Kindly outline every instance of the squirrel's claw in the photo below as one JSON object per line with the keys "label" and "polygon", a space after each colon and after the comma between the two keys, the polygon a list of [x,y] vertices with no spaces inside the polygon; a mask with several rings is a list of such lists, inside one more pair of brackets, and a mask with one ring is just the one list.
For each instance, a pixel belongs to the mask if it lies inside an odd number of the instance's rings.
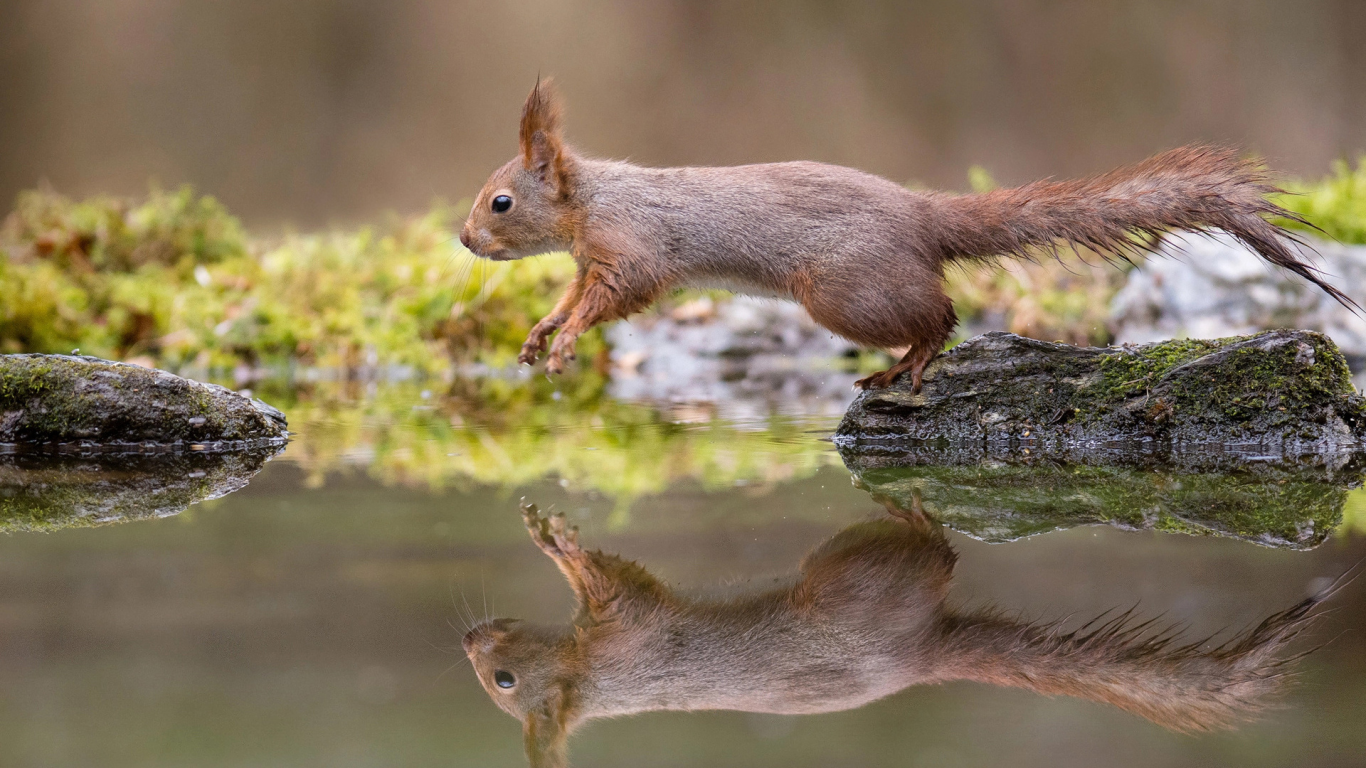
{"label": "squirrel's claw", "polygon": [[[858,380],[853,384],[854,388],[859,390],[884,389],[892,385],[903,371],[894,368],[889,370],[877,373]],[[919,394],[921,387],[919,376],[913,376],[912,394]]]}
{"label": "squirrel's claw", "polygon": [[578,530],[576,526],[569,526],[564,513],[559,513],[548,519],[549,532],[557,548],[565,555],[574,555],[579,553],[580,549],[578,543]]}
{"label": "squirrel's claw", "polygon": [[550,346],[550,350],[547,357],[545,370],[547,374],[558,374],[564,371],[566,362],[576,359],[575,348],[576,335],[567,335],[563,330]]}
{"label": "squirrel's claw", "polygon": [[535,543],[545,551],[551,543],[548,534],[546,520],[540,516],[537,505],[523,501],[520,506],[525,526]]}
{"label": "squirrel's claw", "polygon": [[546,362],[545,371],[548,375],[561,374],[564,370],[566,360],[572,360],[576,358],[572,352],[566,354],[558,350],[552,350]]}
{"label": "squirrel's claw", "polygon": [[538,323],[531,331],[521,348],[517,361],[522,364],[531,365],[536,362],[541,352],[545,351],[548,337],[553,333],[555,326]]}
{"label": "squirrel's claw", "polygon": [[854,383],[854,387],[861,390],[878,389],[884,389],[894,382],[899,372],[895,373],[889,370],[880,372],[858,380]]}
{"label": "squirrel's claw", "polygon": [[545,336],[533,331],[521,348],[518,358],[518,362],[522,364],[531,365],[536,362],[541,352],[545,350],[546,346]]}
{"label": "squirrel's claw", "polygon": [[557,513],[548,517],[542,517],[536,504],[523,502],[521,508],[525,525],[533,540],[546,554],[556,558],[577,556],[581,551],[578,542],[578,527],[568,526],[564,513]]}

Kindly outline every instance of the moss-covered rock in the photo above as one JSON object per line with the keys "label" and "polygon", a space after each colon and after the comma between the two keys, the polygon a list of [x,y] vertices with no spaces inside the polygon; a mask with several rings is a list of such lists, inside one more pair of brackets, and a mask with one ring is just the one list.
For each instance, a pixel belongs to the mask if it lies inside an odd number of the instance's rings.
{"label": "moss-covered rock", "polygon": [[58,355],[1,355],[0,360],[0,444],[49,447],[155,445],[185,446],[193,450],[238,449],[252,445],[284,443],[288,435],[285,415],[265,403],[238,394],[220,386],[192,381],[161,371],[89,357]]}
{"label": "moss-covered rock", "polygon": [[1234,472],[1195,472],[1172,468],[1062,463],[1034,457],[972,461],[963,454],[924,448],[896,456],[845,455],[857,485],[884,503],[908,509],[920,500],[928,514],[954,529],[978,539],[993,542],[1008,541],[1040,533],[1091,524],[1107,524],[1126,529],[1151,529],[1185,534],[1231,536],[1274,548],[1309,549],[1323,542],[1340,523],[1349,492],[1361,484],[1362,466],[1356,460],[1335,468],[1313,463],[1259,464]]}
{"label": "moss-covered rock", "polygon": [[971,339],[939,357],[927,370],[921,394],[912,394],[907,376],[888,389],[864,392],[852,403],[836,433],[836,442],[849,451],[894,451],[928,441],[939,441],[979,455],[1045,455],[1083,461],[1108,452],[1123,464],[1133,457],[1158,455],[1187,468],[1210,467],[1304,456],[1342,456],[1361,451],[1366,438],[1366,400],[1353,388],[1346,362],[1329,337],[1310,331],[1278,330],[1252,336],[1210,340],[1185,340],[1109,348],[1083,348],[1032,340],[1005,333],[991,333]]}
{"label": "moss-covered rock", "polygon": [[229,453],[162,451],[139,454],[101,454],[92,456],[21,454],[0,454],[0,533],[48,531],[72,527],[83,527],[176,515],[198,501],[220,497],[243,487],[282,446],[266,446]]}

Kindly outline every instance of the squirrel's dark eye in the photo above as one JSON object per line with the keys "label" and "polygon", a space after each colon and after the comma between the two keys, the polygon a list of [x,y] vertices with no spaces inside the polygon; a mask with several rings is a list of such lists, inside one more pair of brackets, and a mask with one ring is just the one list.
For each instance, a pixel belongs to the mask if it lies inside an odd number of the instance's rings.
{"label": "squirrel's dark eye", "polygon": [[497,686],[505,689],[512,688],[516,683],[516,679],[511,673],[501,670],[497,670],[494,674],[494,679]]}
{"label": "squirrel's dark eye", "polygon": [[492,211],[496,213],[506,212],[512,206],[512,197],[505,195],[499,195],[492,200],[491,207]]}

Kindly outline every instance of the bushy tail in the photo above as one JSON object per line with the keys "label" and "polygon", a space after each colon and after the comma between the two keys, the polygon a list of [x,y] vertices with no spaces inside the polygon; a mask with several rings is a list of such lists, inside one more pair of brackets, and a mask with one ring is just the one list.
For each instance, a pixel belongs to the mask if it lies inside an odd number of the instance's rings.
{"label": "bushy tail", "polygon": [[1309,652],[1283,657],[1284,648],[1315,618],[1314,608],[1339,588],[1337,584],[1217,646],[1208,649],[1209,639],[1177,645],[1175,629],[1155,629],[1155,620],[1134,623],[1132,609],[1107,620],[1102,617],[1077,630],[1063,633],[1057,624],[1029,624],[994,613],[945,617],[943,636],[948,664],[944,677],[1024,688],[1048,695],[1067,695],[1110,704],[1177,731],[1202,731],[1231,727],[1264,709],[1292,676],[1294,663]]}
{"label": "bushy tail", "polygon": [[1033,248],[1054,249],[1061,241],[1084,246],[1106,255],[1127,258],[1136,252],[1152,250],[1167,230],[1225,230],[1269,261],[1310,281],[1348,308],[1360,312],[1360,305],[1323,280],[1316,268],[1302,261],[1289,245],[1297,239],[1267,218],[1280,217],[1308,224],[1303,218],[1272,203],[1267,196],[1282,191],[1271,184],[1264,168],[1257,162],[1239,157],[1235,151],[1218,147],[1192,146],[1171,150],[1130,166],[1088,179],[1068,181],[1046,181],[974,195],[945,197],[946,223],[940,245],[945,259],[1028,256]]}

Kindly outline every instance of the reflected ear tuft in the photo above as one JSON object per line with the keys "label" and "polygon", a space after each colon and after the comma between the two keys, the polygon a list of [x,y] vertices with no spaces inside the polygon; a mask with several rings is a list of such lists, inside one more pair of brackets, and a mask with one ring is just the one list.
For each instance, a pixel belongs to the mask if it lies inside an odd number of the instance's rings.
{"label": "reflected ear tuft", "polygon": [[526,714],[523,721],[524,745],[531,768],[564,768],[567,764],[567,740],[570,722],[569,693],[562,684],[555,687],[542,705]]}

